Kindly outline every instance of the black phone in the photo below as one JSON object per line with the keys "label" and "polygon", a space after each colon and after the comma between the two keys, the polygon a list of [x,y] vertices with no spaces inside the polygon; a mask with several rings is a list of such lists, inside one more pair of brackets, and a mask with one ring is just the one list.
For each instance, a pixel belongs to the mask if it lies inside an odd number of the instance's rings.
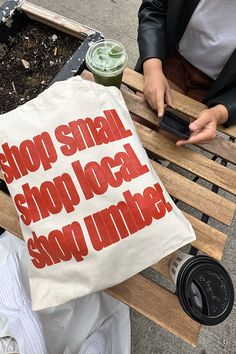
{"label": "black phone", "polygon": [[167,131],[168,132],[173,134],[178,137],[183,139],[187,139],[190,137],[190,133],[189,126],[190,122],[189,118],[181,113],[174,111],[166,110],[160,122],[159,127]]}

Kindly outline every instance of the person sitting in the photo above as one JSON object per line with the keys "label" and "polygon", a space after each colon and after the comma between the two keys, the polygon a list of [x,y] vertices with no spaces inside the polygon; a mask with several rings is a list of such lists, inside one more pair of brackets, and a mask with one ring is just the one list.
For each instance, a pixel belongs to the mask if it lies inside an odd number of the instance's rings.
{"label": "person sitting", "polygon": [[201,112],[196,120],[190,124],[191,137],[187,140],[177,140],[176,145],[204,143],[208,143],[215,137],[217,126],[223,124],[228,127],[236,123],[236,14],[236,2],[231,0],[216,0],[212,1],[206,0],[143,0],[139,10],[138,44],[140,53],[140,57],[135,69],[144,73],[144,95],[151,108],[157,111],[159,117],[163,116],[165,104],[174,107],[170,87],[194,99],[204,103],[209,107]]}

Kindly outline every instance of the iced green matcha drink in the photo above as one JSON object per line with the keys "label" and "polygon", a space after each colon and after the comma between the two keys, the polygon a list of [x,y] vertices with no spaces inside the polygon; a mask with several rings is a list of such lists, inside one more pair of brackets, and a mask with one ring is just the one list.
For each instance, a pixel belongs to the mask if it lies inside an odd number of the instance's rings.
{"label": "iced green matcha drink", "polygon": [[89,49],[86,55],[86,64],[89,69],[93,74],[95,82],[96,82],[105,86],[113,86],[120,87],[124,68],[126,67],[128,57],[125,49],[123,45],[115,40],[101,40],[93,44]]}

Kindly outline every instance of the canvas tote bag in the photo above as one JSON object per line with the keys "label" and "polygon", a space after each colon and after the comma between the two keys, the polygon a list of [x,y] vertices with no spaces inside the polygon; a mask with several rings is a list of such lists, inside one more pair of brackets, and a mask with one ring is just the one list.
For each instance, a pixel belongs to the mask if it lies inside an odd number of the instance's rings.
{"label": "canvas tote bag", "polygon": [[37,310],[62,304],[72,299],[116,285],[158,261],[167,255],[196,238],[190,224],[172,201],[159,178],[153,169],[139,139],[120,91],[112,87],[108,88],[76,77],[63,82],[58,82],[31,101],[0,117],[0,165],[20,219],[22,231],[27,246],[29,258],[29,275],[33,310]]}

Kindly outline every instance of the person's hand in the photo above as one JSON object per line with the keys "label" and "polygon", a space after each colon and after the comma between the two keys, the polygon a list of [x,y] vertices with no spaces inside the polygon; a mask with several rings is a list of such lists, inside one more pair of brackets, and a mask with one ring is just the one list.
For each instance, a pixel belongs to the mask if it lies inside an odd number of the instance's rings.
{"label": "person's hand", "polygon": [[144,73],[144,88],[143,92],[146,99],[152,109],[157,111],[159,117],[163,117],[165,105],[166,104],[174,108],[172,99],[171,90],[168,82],[162,71],[162,64],[161,60],[156,58],[152,58],[145,61],[143,65]]}
{"label": "person's hand", "polygon": [[188,144],[200,144],[209,143],[216,135],[217,126],[222,124],[226,122],[228,118],[228,111],[225,106],[221,105],[216,105],[216,106],[202,111],[197,119],[189,125],[190,130],[191,134],[190,138],[187,140],[178,140],[176,143],[177,146]]}

